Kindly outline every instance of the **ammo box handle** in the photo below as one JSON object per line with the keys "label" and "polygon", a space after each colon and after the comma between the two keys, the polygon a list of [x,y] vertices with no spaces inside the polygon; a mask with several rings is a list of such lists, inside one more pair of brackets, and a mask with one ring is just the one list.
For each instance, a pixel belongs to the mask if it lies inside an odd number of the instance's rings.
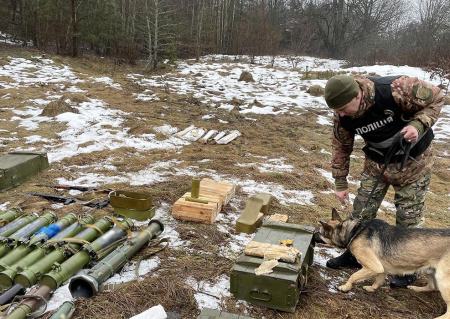
{"label": "ammo box handle", "polygon": [[[250,291],[250,297],[253,299],[267,302],[271,300],[272,299],[272,295],[267,291],[259,291],[254,289]],[[263,296],[258,296],[258,294],[261,295]],[[264,298],[265,297],[267,298]]]}

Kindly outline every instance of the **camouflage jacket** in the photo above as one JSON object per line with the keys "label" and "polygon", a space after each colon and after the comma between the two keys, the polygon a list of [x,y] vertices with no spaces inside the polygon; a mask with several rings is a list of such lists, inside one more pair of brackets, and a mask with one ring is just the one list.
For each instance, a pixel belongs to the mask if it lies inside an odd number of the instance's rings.
{"label": "camouflage jacket", "polygon": [[[392,82],[391,87],[393,97],[398,106],[404,111],[414,113],[413,120],[408,124],[414,126],[420,134],[432,127],[437,120],[441,109],[444,103],[445,97],[439,88],[426,82],[422,81],[415,77],[402,76]],[[340,125],[338,113],[334,112],[334,125],[332,137],[332,175],[335,180],[336,190],[341,191],[348,189],[347,177],[349,172],[350,160],[350,156],[353,150],[354,138],[354,134],[348,131]],[[354,77],[361,89],[363,94],[358,112],[354,115],[355,118],[363,115],[368,109],[374,105],[375,92],[374,83],[367,78],[363,77]]]}

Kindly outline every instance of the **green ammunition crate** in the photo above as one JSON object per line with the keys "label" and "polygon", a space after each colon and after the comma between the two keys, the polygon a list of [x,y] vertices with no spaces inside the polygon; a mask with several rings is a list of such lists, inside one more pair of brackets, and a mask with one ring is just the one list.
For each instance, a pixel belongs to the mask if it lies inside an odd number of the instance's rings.
{"label": "green ammunition crate", "polygon": [[146,211],[152,209],[152,196],[148,194],[139,193],[126,191],[113,191],[110,196],[110,205],[116,208],[124,208],[134,210]]}
{"label": "green ammunition crate", "polygon": [[46,153],[15,152],[12,152],[0,157],[0,192],[3,192],[21,184],[38,173],[48,168],[49,166],[48,159]]}
{"label": "green ammunition crate", "polygon": [[306,283],[309,272],[309,267],[312,263],[313,259],[314,247],[312,241],[314,227],[270,221],[266,221],[254,236],[253,241],[279,245],[281,240],[292,239],[293,241],[292,247],[296,248],[302,253],[295,263],[288,263],[280,261],[278,265],[274,268],[272,273],[258,276],[254,272],[265,260],[262,258],[247,256],[243,254],[237,259],[232,269],[230,279],[230,290],[235,298],[243,300],[270,308],[288,312],[294,312],[299,298],[300,293]]}
{"label": "green ammunition crate", "polygon": [[200,314],[197,318],[198,319],[254,319],[249,317],[227,313],[217,310],[207,308],[203,308]]}
{"label": "green ammunition crate", "polygon": [[254,197],[259,198],[263,200],[263,205],[260,211],[265,215],[269,214],[269,208],[271,204],[273,197],[271,194],[267,193],[259,193],[255,195],[254,196]]}
{"label": "green ammunition crate", "polygon": [[143,211],[124,208],[114,207],[114,213],[120,215],[133,219],[140,221],[144,221],[149,219],[155,216],[156,209],[153,205],[149,210]]}

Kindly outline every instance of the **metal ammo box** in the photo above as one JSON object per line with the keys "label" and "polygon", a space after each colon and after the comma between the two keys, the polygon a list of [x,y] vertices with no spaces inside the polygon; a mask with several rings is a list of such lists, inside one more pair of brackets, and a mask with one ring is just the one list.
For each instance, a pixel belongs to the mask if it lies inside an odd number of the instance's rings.
{"label": "metal ammo box", "polygon": [[21,184],[38,173],[48,168],[49,166],[47,155],[46,153],[15,152],[14,152],[12,152],[0,157],[0,192],[3,192]]}
{"label": "metal ammo box", "polygon": [[221,311],[208,308],[203,308],[198,318],[196,319],[254,319],[249,317],[238,315],[227,313]]}
{"label": "metal ammo box", "polygon": [[292,239],[293,241],[292,247],[296,248],[302,253],[295,263],[290,263],[279,261],[279,264],[274,268],[272,273],[258,276],[255,273],[255,269],[259,267],[263,261],[267,261],[262,258],[247,256],[243,254],[237,259],[232,269],[230,279],[230,290],[236,299],[240,299],[270,308],[288,312],[294,312],[298,301],[301,290],[306,283],[309,273],[308,269],[312,263],[314,250],[312,239],[314,227],[278,222],[266,221],[258,232],[254,235],[253,241],[279,245],[281,240]]}

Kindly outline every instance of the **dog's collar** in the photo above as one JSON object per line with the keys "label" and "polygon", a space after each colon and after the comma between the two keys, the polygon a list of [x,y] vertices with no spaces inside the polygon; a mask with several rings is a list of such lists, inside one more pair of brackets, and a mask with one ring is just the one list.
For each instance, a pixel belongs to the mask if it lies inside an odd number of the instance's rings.
{"label": "dog's collar", "polygon": [[351,232],[348,233],[348,236],[346,236],[346,241],[348,242],[347,246],[347,250],[355,237],[356,238],[367,226],[367,223],[363,223],[363,221],[359,219],[352,229]]}

